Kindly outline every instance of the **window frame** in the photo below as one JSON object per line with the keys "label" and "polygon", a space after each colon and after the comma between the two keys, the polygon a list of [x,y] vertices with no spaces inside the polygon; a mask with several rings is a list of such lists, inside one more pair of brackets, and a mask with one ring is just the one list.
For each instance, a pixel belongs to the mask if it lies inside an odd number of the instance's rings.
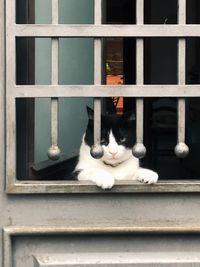
{"label": "window frame", "polygon": [[[118,96],[142,98],[149,97],[175,97],[179,98],[192,97],[200,97],[199,85],[186,85],[182,83],[175,85],[144,85],[141,79],[136,85],[126,85],[114,86],[100,85],[101,75],[95,78],[95,85],[66,86],[54,84],[54,85],[15,85],[15,65],[16,51],[15,47],[16,37],[49,37],[55,39],[61,37],[81,37],[83,38],[92,37],[96,40],[98,44],[93,46],[98,50],[96,55],[100,55],[101,45],[101,38],[108,37],[133,37],[141,41],[145,37],[176,37],[180,39],[191,37],[200,37],[200,25],[187,25],[183,23],[175,25],[144,25],[141,20],[136,25],[104,25],[99,22],[101,15],[95,12],[95,23],[92,25],[63,25],[59,24],[55,25],[51,24],[15,24],[15,1],[6,2],[6,8],[6,192],[11,194],[20,193],[135,193],[174,192],[200,192],[200,181],[196,180],[173,180],[169,181],[163,180],[153,185],[142,184],[136,181],[116,181],[116,185],[110,190],[103,190],[97,187],[92,182],[72,181],[44,181],[16,180],[16,144],[12,141],[16,139],[16,115],[15,102],[17,98],[26,98],[49,97],[53,98],[64,97],[92,97],[96,98],[98,107],[100,97],[109,97]],[[144,124],[140,124],[140,134],[144,135],[141,129]],[[97,59],[97,64],[101,66],[101,59]],[[100,109],[98,109],[97,119],[100,117]],[[97,120],[97,128],[100,128],[100,122]],[[139,8],[143,13],[143,4]],[[94,2],[99,5],[101,1]],[[144,46],[139,44],[140,49]],[[140,60],[140,68],[142,66]],[[143,74],[143,70],[139,74]]]}
{"label": "window frame", "polygon": [[[16,165],[18,176],[29,176],[30,172],[29,165],[33,162],[34,158],[34,115],[35,103],[34,99],[21,99],[19,103],[16,103],[16,121],[18,120],[20,125],[16,128],[17,150],[17,167]],[[35,80],[35,42],[32,38],[23,40],[18,44],[16,40],[16,60],[18,65],[23,66],[24,70],[22,72],[17,68],[16,78],[17,84],[34,84]],[[35,0],[27,1],[21,0],[16,8],[16,23],[24,23],[28,24],[30,23],[35,24]],[[23,145],[23,149],[17,149],[22,143]],[[25,137],[20,134],[24,132]]]}

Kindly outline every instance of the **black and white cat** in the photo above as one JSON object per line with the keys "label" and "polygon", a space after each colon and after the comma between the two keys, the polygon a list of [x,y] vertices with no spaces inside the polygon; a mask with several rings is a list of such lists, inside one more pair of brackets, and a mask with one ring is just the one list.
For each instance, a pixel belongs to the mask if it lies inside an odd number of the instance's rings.
{"label": "black and white cat", "polygon": [[139,166],[139,160],[132,155],[132,148],[134,144],[133,131],[134,133],[134,121],[135,119],[133,114],[127,114],[119,116],[117,115],[102,115],[101,134],[101,144],[105,153],[101,159],[94,159],[90,153],[91,146],[93,145],[93,110],[87,107],[88,113],[88,124],[86,132],[83,137],[79,155],[79,160],[75,170],[78,174],[78,180],[89,180],[94,182],[98,186],[104,189],[112,188],[115,183],[115,180],[137,180],[144,183],[152,184],[157,182],[158,178],[158,174],[152,170],[141,168]]}

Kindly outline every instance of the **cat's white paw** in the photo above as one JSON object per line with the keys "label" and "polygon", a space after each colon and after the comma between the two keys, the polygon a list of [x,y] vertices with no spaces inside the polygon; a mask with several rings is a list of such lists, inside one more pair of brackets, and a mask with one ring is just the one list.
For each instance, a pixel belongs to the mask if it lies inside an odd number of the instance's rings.
{"label": "cat's white paw", "polygon": [[97,186],[101,187],[103,189],[111,189],[114,185],[115,180],[114,177],[112,177],[109,173],[102,171],[100,172],[93,177],[93,182],[95,182]]}
{"label": "cat's white paw", "polygon": [[151,170],[145,169],[139,169],[136,174],[136,179],[141,182],[144,183],[153,184],[157,182],[158,180],[158,174],[155,172]]}

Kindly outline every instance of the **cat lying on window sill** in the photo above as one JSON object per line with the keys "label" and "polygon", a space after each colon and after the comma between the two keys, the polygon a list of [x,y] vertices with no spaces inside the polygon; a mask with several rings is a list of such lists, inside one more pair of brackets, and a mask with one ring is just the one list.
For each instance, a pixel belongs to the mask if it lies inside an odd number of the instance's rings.
{"label": "cat lying on window sill", "polygon": [[102,115],[101,132],[101,143],[104,153],[103,157],[100,159],[95,159],[91,156],[90,151],[94,141],[93,132],[94,114],[93,109],[87,108],[88,114],[88,123],[86,131],[83,137],[81,147],[80,146],[79,159],[75,171],[79,180],[90,180],[103,189],[109,189],[113,187],[115,183],[115,180],[136,180],[143,183],[152,184],[157,182],[158,178],[158,174],[151,170],[140,167],[138,159],[132,155],[132,149],[134,142],[133,134],[134,130],[135,118],[134,114],[114,115]]}

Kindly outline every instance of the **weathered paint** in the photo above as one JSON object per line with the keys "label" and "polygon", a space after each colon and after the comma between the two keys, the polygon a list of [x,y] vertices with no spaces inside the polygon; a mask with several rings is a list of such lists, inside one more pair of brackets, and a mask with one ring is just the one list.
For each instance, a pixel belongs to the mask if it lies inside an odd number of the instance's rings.
{"label": "weathered paint", "polygon": [[[91,184],[54,182],[16,182],[14,169],[15,165],[15,121],[14,98],[21,95],[14,90],[18,88],[29,97],[34,93],[36,97],[45,92],[52,95],[52,87],[38,87],[15,87],[14,82],[14,37],[8,34],[7,67],[9,64],[7,86],[8,91],[7,98],[7,133],[4,126],[4,117],[5,113],[4,98],[5,79],[4,60],[5,53],[4,46],[4,35],[0,34],[0,66],[0,96],[0,140],[2,156],[0,163],[0,210],[1,214],[0,225],[0,267],[26,267],[56,265],[56,260],[62,260],[60,266],[67,266],[68,254],[81,255],[87,256],[87,264],[93,266],[93,255],[100,261],[99,255],[107,257],[107,264],[113,263],[112,258],[116,255],[130,253],[132,261],[139,251],[143,259],[152,259],[157,254],[158,258],[156,263],[159,267],[159,257],[163,259],[163,250],[165,257],[171,259],[173,252],[177,252],[175,257],[185,259],[185,266],[199,266],[200,236],[200,200],[199,196],[200,188],[200,181],[162,181],[155,185],[149,186],[132,182],[120,183],[110,191],[102,191]],[[150,37],[154,34],[161,34],[161,29],[164,29],[163,36],[173,34],[177,36],[184,35],[186,29],[195,36],[199,36],[199,26],[150,26],[149,34],[146,28],[135,26],[124,26],[128,34],[139,36],[139,29],[144,30]],[[39,34],[30,31],[38,28],[34,26],[13,26],[13,1],[6,0],[8,14],[12,13],[6,25],[12,35],[14,28],[25,30],[25,34]],[[175,93],[186,94],[182,89],[186,88],[186,92],[192,96],[199,96],[199,86],[167,87],[163,86],[162,88],[174,89]],[[68,27],[59,27],[52,31],[52,26],[44,26],[39,33],[52,34],[57,34]],[[4,33],[4,1],[0,0],[0,23],[1,33]],[[115,26],[104,26],[107,34],[123,33],[120,26],[118,30]],[[8,156],[7,167],[7,177],[5,182],[5,160],[4,153],[5,147]],[[141,97],[145,96],[145,85],[136,88]],[[59,87],[54,92],[56,97],[68,87]],[[161,96],[160,87],[149,91],[149,96],[156,92]],[[94,26],[92,34],[99,35],[98,27]],[[172,266],[179,266],[177,262],[171,261]],[[6,193],[5,184],[9,193],[20,193],[14,195]],[[103,87],[106,92],[106,87],[99,86],[99,92]],[[7,145],[5,145],[5,132],[7,137]],[[79,92],[84,87],[76,87]],[[136,87],[126,87],[130,91]],[[172,96],[172,92],[163,92]],[[93,194],[80,194],[85,192]],[[160,28],[160,33],[155,33]],[[81,29],[77,27],[79,34]],[[48,28],[51,32],[45,32]]]}

